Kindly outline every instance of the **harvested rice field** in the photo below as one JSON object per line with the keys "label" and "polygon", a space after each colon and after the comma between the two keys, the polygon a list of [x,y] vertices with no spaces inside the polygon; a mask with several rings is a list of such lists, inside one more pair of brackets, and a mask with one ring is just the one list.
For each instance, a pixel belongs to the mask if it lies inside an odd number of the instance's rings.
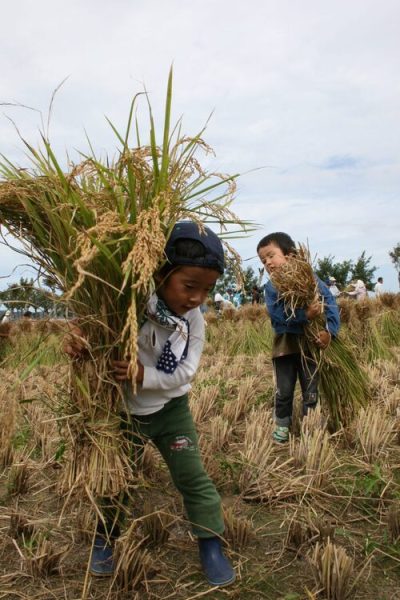
{"label": "harvested rice field", "polygon": [[[130,497],[127,526],[116,547],[118,570],[112,579],[93,578],[87,573],[96,516],[90,489],[81,484],[65,489],[65,467],[74,415],[69,413],[69,362],[60,350],[61,336],[58,324],[15,322],[0,343],[0,599],[44,600],[111,599],[256,599],[291,600],[400,599],[400,295],[384,295],[378,301],[342,302],[342,344],[325,370],[320,407],[301,422],[298,392],[290,444],[278,445],[272,442],[272,409],[274,386],[270,355],[273,334],[264,308],[247,306],[218,315],[207,313],[207,341],[201,365],[194,382],[190,402],[197,425],[205,464],[222,497],[225,511],[227,552],[235,565],[237,580],[232,586],[220,590],[207,587],[200,571],[196,541],[192,538],[180,499],[156,450],[149,444],[129,485]],[[345,407],[343,424],[338,423],[331,405],[335,398]]]}

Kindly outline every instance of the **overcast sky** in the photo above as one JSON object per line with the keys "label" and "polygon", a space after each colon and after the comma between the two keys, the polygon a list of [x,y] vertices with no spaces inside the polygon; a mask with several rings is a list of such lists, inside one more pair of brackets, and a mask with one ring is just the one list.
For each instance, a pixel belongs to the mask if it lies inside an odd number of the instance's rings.
{"label": "overcast sky", "polygon": [[[248,239],[233,243],[244,259],[254,256],[258,239],[272,231],[286,231],[297,241],[308,241],[312,254],[335,257],[335,261],[356,260],[364,250],[390,290],[397,291],[397,276],[388,254],[400,240],[399,182],[400,178],[400,39],[399,33],[400,3],[396,0],[301,0],[239,0],[51,0],[2,2],[0,52],[0,102],[20,102],[46,113],[53,89],[68,75],[68,79],[57,95],[49,135],[59,155],[87,149],[85,129],[96,149],[113,154],[116,143],[103,115],[123,128],[132,96],[146,85],[155,114],[161,124],[169,65],[174,64],[174,118],[183,117],[183,131],[190,135],[198,132],[214,110],[204,137],[217,153],[212,169],[234,174],[265,166],[240,178],[234,209],[241,217],[255,219],[262,227]],[[22,146],[7,115],[16,121],[25,139],[37,142],[40,114],[22,108],[3,107],[0,116],[0,153],[26,167]],[[0,288],[26,272],[22,269],[5,279],[23,259],[0,246]]]}

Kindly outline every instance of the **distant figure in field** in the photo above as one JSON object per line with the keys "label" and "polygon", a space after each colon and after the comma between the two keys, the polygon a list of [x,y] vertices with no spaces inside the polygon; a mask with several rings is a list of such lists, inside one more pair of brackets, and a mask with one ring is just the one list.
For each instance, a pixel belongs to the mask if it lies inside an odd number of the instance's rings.
{"label": "distant figure in field", "polygon": [[383,279],[382,277],[378,277],[377,283],[375,285],[374,290],[375,294],[377,297],[383,293]]}
{"label": "distant figure in field", "polygon": [[217,292],[214,297],[214,303],[215,309],[218,313],[221,310],[224,299],[221,293]]}
{"label": "distant figure in field", "polygon": [[10,321],[11,317],[11,312],[8,308],[0,321],[3,323]]}
{"label": "distant figure in field", "polygon": [[353,296],[357,300],[362,300],[368,296],[367,290],[365,285],[363,281],[361,280],[357,280],[356,284],[354,285],[354,289],[348,293],[349,296]]}
{"label": "distant figure in field", "polygon": [[28,310],[24,312],[22,316],[25,319],[32,319],[33,317],[33,313],[30,311]]}
{"label": "distant figure in field", "polygon": [[328,279],[327,283],[329,288],[329,290],[331,293],[335,298],[339,296],[340,295],[340,291],[337,285],[336,279],[334,277],[330,276]]}

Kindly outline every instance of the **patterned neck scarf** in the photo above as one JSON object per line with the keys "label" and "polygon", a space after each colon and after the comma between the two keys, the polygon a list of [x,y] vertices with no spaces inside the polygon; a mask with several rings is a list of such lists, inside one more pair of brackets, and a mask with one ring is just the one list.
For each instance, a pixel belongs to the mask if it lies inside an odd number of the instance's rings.
{"label": "patterned neck scarf", "polygon": [[154,321],[167,329],[171,329],[172,332],[165,344],[156,365],[156,369],[164,372],[168,374],[173,374],[179,363],[187,357],[189,342],[190,328],[188,320],[173,313],[167,306],[162,299],[154,293],[150,298],[147,304],[147,316],[149,320]]}

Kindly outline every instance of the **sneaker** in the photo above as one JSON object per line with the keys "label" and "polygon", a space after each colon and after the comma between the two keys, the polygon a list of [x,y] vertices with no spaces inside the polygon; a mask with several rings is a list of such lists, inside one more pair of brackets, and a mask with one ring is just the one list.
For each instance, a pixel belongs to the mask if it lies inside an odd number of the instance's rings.
{"label": "sneaker", "polygon": [[230,562],[225,556],[222,551],[221,540],[217,537],[213,537],[209,538],[198,538],[199,550],[202,568],[209,585],[223,587],[221,586],[226,586],[234,582],[236,577],[235,572]]}
{"label": "sneaker", "polygon": [[114,567],[112,551],[112,547],[108,539],[104,535],[97,534],[95,537],[91,558],[90,567],[90,573],[95,576],[104,577],[112,575]]}
{"label": "sneaker", "polygon": [[289,429],[288,427],[280,426],[276,426],[276,428],[274,432],[273,433],[273,438],[276,442],[281,443],[285,443],[289,441]]}

